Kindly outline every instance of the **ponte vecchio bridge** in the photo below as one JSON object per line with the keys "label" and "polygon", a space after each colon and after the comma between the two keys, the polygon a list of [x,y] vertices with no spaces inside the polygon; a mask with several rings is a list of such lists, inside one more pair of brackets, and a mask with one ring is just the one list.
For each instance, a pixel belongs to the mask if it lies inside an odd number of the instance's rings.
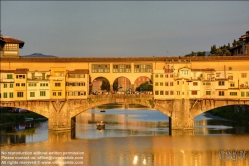
{"label": "ponte vecchio bridge", "polygon": [[[82,112],[96,106],[113,102],[127,104],[140,104],[157,110],[169,116],[170,118],[170,132],[178,131],[183,132],[190,132],[194,127],[194,117],[200,114],[215,108],[230,105],[249,105],[249,56],[232,56],[230,57],[154,57],[120,58],[1,58],[1,106],[23,108],[41,114],[49,119],[49,130],[71,130],[75,124],[75,116]],[[134,92],[134,84],[137,79],[142,76],[149,78],[153,85],[153,94],[119,94],[89,95],[90,86],[94,79],[98,77],[104,77],[109,81],[111,86],[116,78],[121,76],[130,79],[132,89]]]}

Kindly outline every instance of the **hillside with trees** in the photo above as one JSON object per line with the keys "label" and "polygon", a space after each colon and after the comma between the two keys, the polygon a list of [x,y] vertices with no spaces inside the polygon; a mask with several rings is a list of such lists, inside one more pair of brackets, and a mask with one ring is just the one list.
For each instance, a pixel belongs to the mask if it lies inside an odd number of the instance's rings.
{"label": "hillside with trees", "polygon": [[[238,46],[242,44],[242,41],[237,40],[236,42],[235,38],[232,44],[232,46],[231,48],[230,44],[229,42],[226,46],[225,43],[223,46],[219,46],[217,49],[216,45],[211,46],[210,53],[209,57],[210,56],[231,56],[231,54],[230,49],[234,47]],[[206,56],[206,52],[205,51],[201,52],[202,51],[197,52],[193,52],[192,50],[192,52],[184,56]]]}

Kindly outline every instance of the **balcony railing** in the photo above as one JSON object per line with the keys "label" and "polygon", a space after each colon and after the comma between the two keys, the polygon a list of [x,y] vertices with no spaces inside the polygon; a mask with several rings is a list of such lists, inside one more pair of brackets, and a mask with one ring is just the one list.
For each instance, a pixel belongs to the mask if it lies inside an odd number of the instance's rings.
{"label": "balcony railing", "polygon": [[1,82],[14,82],[14,81],[13,77],[12,79],[3,78],[2,80],[1,78]]}

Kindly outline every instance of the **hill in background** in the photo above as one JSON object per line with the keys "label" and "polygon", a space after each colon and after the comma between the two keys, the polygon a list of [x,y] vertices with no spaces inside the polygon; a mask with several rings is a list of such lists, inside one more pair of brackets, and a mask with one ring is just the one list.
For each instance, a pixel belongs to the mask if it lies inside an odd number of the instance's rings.
{"label": "hill in background", "polygon": [[41,53],[34,53],[30,55],[24,55],[20,57],[56,57],[58,56],[49,55],[45,55]]}

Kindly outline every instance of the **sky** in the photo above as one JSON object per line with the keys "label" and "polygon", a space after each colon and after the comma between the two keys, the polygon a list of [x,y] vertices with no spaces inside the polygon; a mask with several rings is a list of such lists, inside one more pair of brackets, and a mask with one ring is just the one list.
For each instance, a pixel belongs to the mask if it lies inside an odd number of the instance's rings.
{"label": "sky", "polygon": [[193,51],[210,51],[211,45],[222,46],[225,44],[232,43],[234,39],[238,39],[242,35],[249,29],[249,1],[125,1],[22,1],[1,1],[1,32],[3,36],[9,36],[24,41],[25,45],[20,51],[20,55],[29,55],[35,53],[41,53],[47,55],[53,55],[61,57],[132,57],[149,56],[180,56],[185,55]]}

